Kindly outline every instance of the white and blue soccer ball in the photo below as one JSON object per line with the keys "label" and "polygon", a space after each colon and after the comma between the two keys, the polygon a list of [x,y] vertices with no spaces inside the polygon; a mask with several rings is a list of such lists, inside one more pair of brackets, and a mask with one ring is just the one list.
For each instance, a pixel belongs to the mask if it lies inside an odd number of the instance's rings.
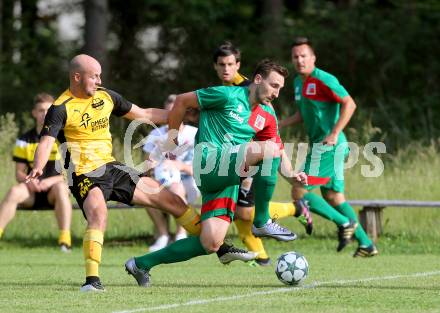
{"label": "white and blue soccer ball", "polygon": [[287,285],[296,285],[302,282],[307,276],[309,271],[309,267],[306,259],[303,254],[296,252],[292,251],[282,254],[277,260],[276,265],[275,272],[277,276],[280,281]]}
{"label": "white and blue soccer ball", "polygon": [[161,163],[155,167],[154,170],[154,176],[157,181],[162,185],[166,187],[168,187],[172,184],[181,182],[181,175],[180,171],[175,168],[169,167],[164,166],[164,163]]}

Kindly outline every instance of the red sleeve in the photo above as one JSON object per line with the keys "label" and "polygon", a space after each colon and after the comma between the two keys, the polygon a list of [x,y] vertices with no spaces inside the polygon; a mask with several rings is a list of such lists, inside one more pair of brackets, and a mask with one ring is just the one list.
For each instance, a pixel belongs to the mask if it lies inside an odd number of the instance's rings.
{"label": "red sleeve", "polygon": [[303,97],[316,101],[327,102],[334,102],[341,103],[342,99],[328,86],[322,81],[318,79],[313,77],[309,77],[303,85],[302,94]]}
{"label": "red sleeve", "polygon": [[282,141],[279,135],[276,117],[267,112],[263,110],[254,110],[249,120],[250,126],[256,131],[256,135],[253,137],[257,141],[265,141],[270,140],[275,142],[279,145],[280,149],[284,149]]}

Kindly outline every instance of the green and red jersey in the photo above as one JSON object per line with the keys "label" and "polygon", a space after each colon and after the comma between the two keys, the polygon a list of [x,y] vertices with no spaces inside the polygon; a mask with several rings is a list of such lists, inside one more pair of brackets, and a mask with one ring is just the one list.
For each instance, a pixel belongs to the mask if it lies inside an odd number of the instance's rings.
{"label": "green and red jersey", "polygon": [[[297,76],[294,81],[295,101],[304,122],[305,127],[310,140],[313,143],[321,142],[332,131],[340,116],[340,104],[343,98],[349,95],[345,88],[341,85],[336,77],[322,70],[315,68],[311,75],[307,77],[305,81],[302,81],[301,77]],[[338,142],[346,141],[345,135],[341,131]]]}
{"label": "green and red jersey", "polygon": [[[238,185],[240,181],[235,169],[239,159],[239,148],[244,144],[254,139],[259,141],[272,140],[282,145],[279,137],[276,117],[273,108],[260,104],[252,108],[249,102],[249,89],[245,87],[231,86],[220,86],[201,89],[196,91],[201,110],[199,124],[199,129],[196,139],[196,143],[204,143],[208,149],[203,149],[201,155],[195,155],[194,162],[215,162],[213,170],[206,174],[198,173],[199,166],[194,166],[194,177],[201,177],[199,186],[202,194],[202,220],[215,216],[228,216],[230,221],[234,215],[238,193]],[[222,155],[232,151],[226,173],[221,172]],[[215,160],[209,157],[215,155]]]}
{"label": "green and red jersey", "polygon": [[221,148],[225,144],[239,145],[249,141],[255,134],[255,130],[247,123],[251,114],[251,106],[248,100],[249,91],[248,88],[240,87],[216,86],[197,90],[196,93],[201,111],[200,113],[199,130],[196,139],[196,143],[206,142],[216,147]]}
{"label": "green and red jersey", "polygon": [[248,122],[251,127],[255,129],[256,133],[254,137],[254,141],[265,141],[270,140],[276,142],[282,150],[283,145],[280,137],[277,118],[273,108],[267,105],[260,104],[254,108]]}
{"label": "green and red jersey", "polygon": [[281,145],[281,141],[278,130],[277,118],[273,109],[266,105],[261,104],[252,108],[248,100],[249,94],[249,89],[245,87],[221,86],[197,90],[196,92],[201,110],[199,125],[199,131],[197,137],[197,143],[208,142],[217,147],[221,148],[223,144],[229,143],[235,146],[249,141],[253,138],[258,141],[273,140]]}

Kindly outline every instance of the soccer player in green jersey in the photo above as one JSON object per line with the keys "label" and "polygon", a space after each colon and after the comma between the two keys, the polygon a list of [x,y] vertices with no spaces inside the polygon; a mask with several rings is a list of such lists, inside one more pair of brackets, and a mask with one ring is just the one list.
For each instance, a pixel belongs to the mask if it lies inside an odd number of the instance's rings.
{"label": "soccer player in green jersey", "polygon": [[[264,247],[262,240],[254,236],[251,231],[254,217],[254,212],[255,200],[259,195],[254,195],[253,177],[242,177],[241,179],[234,222],[240,238],[249,250],[259,253],[255,261],[258,265],[267,266],[272,263]],[[247,86],[252,82],[239,72],[241,61],[241,51],[228,40],[217,47],[213,55],[213,65],[218,77],[225,86]],[[259,121],[261,121],[254,138],[255,141],[264,141],[270,139],[281,142],[278,129],[278,121],[275,114],[271,114],[267,109],[263,112],[253,112],[256,116],[260,115]],[[293,203],[283,203],[270,201],[269,206],[269,213],[271,218],[281,218],[289,216],[294,216],[298,217],[309,216],[309,227],[311,227],[311,218],[306,207],[304,211],[296,209]]]}
{"label": "soccer player in green jersey", "polygon": [[346,138],[343,131],[353,114],[356,108],[355,102],[345,89],[334,76],[320,69],[315,66],[316,57],[310,41],[306,38],[296,38],[291,49],[293,63],[298,75],[294,81],[295,101],[298,107],[297,112],[280,123],[282,126],[291,125],[303,122],[312,147],[306,158],[304,171],[310,175],[329,177],[329,181],[320,188],[324,199],[309,191],[315,186],[303,186],[297,185],[293,187],[292,194],[295,199],[304,205],[309,205],[312,211],[337,224],[339,229],[339,244],[336,251],[341,251],[351,240],[353,233],[359,245],[354,255],[364,257],[376,255],[378,252],[372,241],[368,237],[361,225],[358,225],[358,220],[354,210],[346,200],[344,194],[344,177],[343,173],[344,161],[349,151]]}
{"label": "soccer player in green jersey", "polygon": [[[140,286],[149,286],[149,272],[155,265],[180,262],[197,256],[209,254],[217,251],[222,244],[229,226],[234,216],[241,175],[254,175],[254,183],[258,186],[261,193],[270,193],[279,163],[273,161],[280,158],[280,148],[279,143],[271,141],[260,142],[250,141],[263,121],[256,115],[252,115],[253,111],[259,108],[271,111],[269,105],[278,96],[288,72],[285,68],[269,60],[263,60],[256,68],[252,82],[248,87],[212,87],[182,94],[177,97],[175,105],[168,118],[169,129],[177,131],[187,110],[192,108],[201,110],[193,166],[194,176],[202,195],[201,226],[201,235],[180,240],[158,251],[128,260],[125,265],[127,272],[135,278]],[[254,223],[252,230],[257,237],[270,237],[283,241],[295,240],[296,235],[271,220],[266,205],[258,205],[256,209]],[[304,173],[294,176],[299,181],[305,181]],[[178,143],[170,136],[169,148]],[[266,185],[267,191],[260,187]],[[271,201],[266,198],[265,202]]]}

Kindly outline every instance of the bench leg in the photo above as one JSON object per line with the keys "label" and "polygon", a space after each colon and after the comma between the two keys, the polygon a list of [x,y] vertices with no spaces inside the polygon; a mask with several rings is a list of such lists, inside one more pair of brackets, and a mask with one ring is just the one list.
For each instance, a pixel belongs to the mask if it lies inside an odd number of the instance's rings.
{"label": "bench leg", "polygon": [[374,242],[377,242],[378,238],[382,232],[382,213],[383,207],[370,207],[366,206],[368,207],[363,207],[359,214],[359,219],[361,224],[364,229]]}

